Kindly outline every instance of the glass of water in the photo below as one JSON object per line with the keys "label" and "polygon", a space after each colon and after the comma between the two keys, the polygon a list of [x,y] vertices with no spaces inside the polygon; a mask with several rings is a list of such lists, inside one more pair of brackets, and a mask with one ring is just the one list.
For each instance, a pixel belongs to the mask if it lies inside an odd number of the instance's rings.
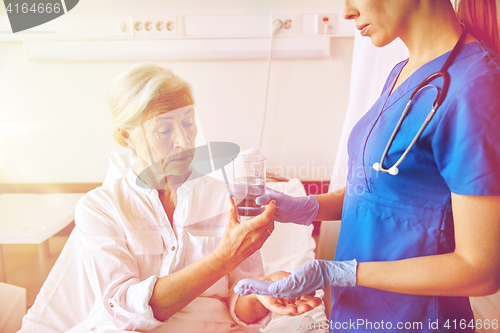
{"label": "glass of water", "polygon": [[265,207],[256,204],[255,199],[260,196],[265,194],[266,170],[266,157],[259,155],[243,155],[236,157],[233,161],[234,195],[234,197],[237,207],[239,221],[242,222],[261,214],[265,209]]}

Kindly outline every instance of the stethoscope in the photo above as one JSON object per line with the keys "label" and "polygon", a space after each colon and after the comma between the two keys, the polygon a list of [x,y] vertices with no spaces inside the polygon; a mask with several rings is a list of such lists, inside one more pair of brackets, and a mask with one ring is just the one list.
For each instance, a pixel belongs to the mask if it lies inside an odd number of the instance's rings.
{"label": "stethoscope", "polygon": [[[462,33],[459,39],[449,55],[442,68],[437,72],[432,74],[422,81],[412,94],[386,146],[380,161],[373,164],[373,169],[381,172],[388,173],[392,175],[397,175],[399,171],[398,167],[404,159],[412,147],[418,139],[434,115],[437,110],[441,105],[446,97],[450,82],[450,78],[447,70],[451,65],[459,51],[467,34],[464,26]],[[424,122],[410,144],[396,163],[388,169],[383,168],[383,162],[394,139],[402,123],[412,104],[415,97],[422,91],[423,91],[429,88],[434,88],[436,91],[436,97],[433,103],[432,109],[426,118]],[[429,84],[431,81],[440,76],[443,78],[443,84],[441,92],[438,87]]]}

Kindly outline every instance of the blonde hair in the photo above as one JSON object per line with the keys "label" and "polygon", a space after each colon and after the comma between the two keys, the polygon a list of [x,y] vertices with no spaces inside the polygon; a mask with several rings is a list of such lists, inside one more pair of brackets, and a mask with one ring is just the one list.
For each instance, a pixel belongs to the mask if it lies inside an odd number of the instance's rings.
{"label": "blonde hair", "polygon": [[108,102],[111,112],[111,122],[114,128],[113,133],[115,139],[120,145],[129,148],[128,144],[119,130],[131,131],[149,118],[150,119],[157,115],[148,114],[148,106],[159,100],[166,102],[166,108],[165,112],[171,111],[194,103],[191,85],[176,75],[169,69],[164,68],[148,63],[138,63],[125,72],[116,77],[113,81],[108,91]]}

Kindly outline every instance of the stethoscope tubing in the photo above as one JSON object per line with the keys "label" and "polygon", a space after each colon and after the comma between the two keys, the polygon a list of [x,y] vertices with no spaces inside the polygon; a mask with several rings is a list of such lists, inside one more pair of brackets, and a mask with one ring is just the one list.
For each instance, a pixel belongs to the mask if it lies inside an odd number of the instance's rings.
{"label": "stethoscope tubing", "polygon": [[[373,164],[373,169],[377,171],[393,175],[397,175],[399,171],[398,167],[402,162],[416,142],[420,137],[430,121],[438,109],[445,100],[450,83],[450,77],[447,70],[451,65],[459,51],[467,34],[464,25],[462,34],[442,67],[439,71],[430,75],[425,79],[415,88],[391,136],[385,148],[380,161]],[[405,117],[412,106],[414,98],[422,91],[430,87],[435,88],[436,90],[436,96],[433,103],[433,106],[419,130],[411,142],[402,155],[394,165],[387,169],[383,167],[383,163],[394,140],[396,135],[400,128]],[[439,77],[443,77],[443,83],[441,91],[435,85],[428,84]]]}
{"label": "stethoscope tubing", "polygon": [[380,172],[389,173],[392,175],[396,175],[399,171],[398,167],[404,159],[418,139],[434,115],[436,111],[435,107],[433,107],[427,116],[424,122],[415,136],[400,158],[398,160],[391,168],[387,169],[383,168],[382,164],[395,137],[401,126],[406,115],[410,109],[413,104],[413,99],[422,91],[428,88],[436,88],[436,96],[435,101],[439,95],[439,88],[433,85],[426,85],[418,90],[416,94],[413,95],[406,105],[404,110],[386,146],[384,151],[380,162],[376,168],[377,162],[373,166],[375,170]]}

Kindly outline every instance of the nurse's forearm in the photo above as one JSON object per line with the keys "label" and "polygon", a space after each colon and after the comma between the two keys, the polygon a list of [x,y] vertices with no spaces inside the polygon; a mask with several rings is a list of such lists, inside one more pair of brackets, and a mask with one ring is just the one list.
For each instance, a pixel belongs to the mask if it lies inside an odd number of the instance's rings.
{"label": "nurse's forearm", "polygon": [[388,291],[407,294],[443,296],[482,296],[494,293],[498,290],[498,284],[490,277],[495,276],[493,272],[481,267],[477,267],[469,261],[455,253],[413,258],[396,261],[358,263],[357,278],[357,285]]}
{"label": "nurse's forearm", "polygon": [[500,196],[470,196],[451,193],[455,236],[455,252],[446,254],[418,257],[399,261],[358,263],[357,281],[358,285],[395,292],[411,294],[446,296],[482,296],[497,292],[500,287],[500,244],[498,240],[500,236]]}
{"label": "nurse's forearm", "polygon": [[345,191],[345,187],[337,191],[319,195],[315,196],[320,204],[317,216],[314,220],[323,221],[331,221],[340,220],[342,216],[342,211]]}
{"label": "nurse's forearm", "polygon": [[232,271],[235,267],[222,263],[212,253],[202,259],[186,267],[181,270],[163,277],[159,278],[155,285],[152,296],[149,303],[157,320],[164,321],[183,308],[225,275]]}

